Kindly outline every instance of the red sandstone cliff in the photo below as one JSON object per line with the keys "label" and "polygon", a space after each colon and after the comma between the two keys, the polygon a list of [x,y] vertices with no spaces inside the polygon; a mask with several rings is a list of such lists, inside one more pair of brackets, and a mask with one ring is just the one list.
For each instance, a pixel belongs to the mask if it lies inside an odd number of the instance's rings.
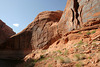
{"label": "red sandstone cliff", "polygon": [[[14,35],[6,42],[5,42],[3,46],[7,49],[7,48],[10,49],[19,49],[17,50],[22,49],[35,49],[43,47],[46,45],[50,45],[52,41],[55,41],[57,37],[58,39],[59,37],[59,35],[53,33],[57,30],[57,25],[59,21],[62,14],[62,11],[46,11],[39,13],[39,14],[32,23],[29,24],[24,30],[19,33]],[[54,36],[55,38],[52,40],[52,39]]]}
{"label": "red sandstone cliff", "polygon": [[12,36],[11,36],[9,40],[4,43],[0,46],[1,50],[4,50],[2,51],[1,51],[1,55],[3,52],[3,55],[5,51],[6,54],[5,50],[10,51],[6,53],[9,54],[8,57],[10,56],[10,57],[14,56],[15,57],[19,57],[18,55],[22,56],[20,55],[24,56],[31,52],[32,49],[37,49],[41,48],[45,47],[43,48],[48,48],[48,46],[52,44],[54,42],[59,38],[60,38],[58,34],[53,32],[57,31],[57,25],[63,12],[61,11],[45,11],[38,14],[38,15],[33,22],[28,25],[24,30],[19,33]]}
{"label": "red sandstone cliff", "polygon": [[[81,61],[82,61],[84,66],[99,66],[100,60],[99,53],[100,49],[100,5],[100,0],[67,0],[67,4],[65,8],[64,12],[60,11],[45,11],[38,14],[38,15],[33,22],[28,25],[23,31],[17,34],[12,36],[8,41],[2,44],[1,48],[3,48],[2,50],[7,49],[11,50],[10,55],[7,57],[10,57],[15,54],[14,58],[17,55],[19,57],[18,55],[20,55],[24,56],[29,53],[33,48],[33,52],[28,55],[24,58],[26,62],[26,60],[31,58],[36,60],[35,65],[37,67],[37,66],[42,67],[47,67],[52,64],[53,66],[54,67],[74,67]],[[49,56],[49,59],[41,61],[38,61],[42,58],[48,58]],[[95,41],[93,43],[93,40],[97,40]],[[46,49],[47,50],[42,50],[42,49]],[[33,64],[35,62],[33,61],[32,61]],[[66,52],[67,54],[67,55],[65,54]],[[54,58],[58,57],[57,58],[57,59]],[[28,64],[31,64],[31,61],[30,63]],[[27,50],[28,52],[26,53]],[[78,54],[78,59],[77,57]],[[44,63],[47,62],[49,63]],[[63,12],[63,16],[62,14]],[[30,51],[28,51],[29,49]],[[17,51],[14,51],[15,50]],[[96,54],[93,54],[94,53]],[[86,55],[83,55],[84,54]],[[94,59],[95,58],[97,59]],[[89,62],[86,62],[87,61]],[[94,62],[91,62],[92,61]]]}
{"label": "red sandstone cliff", "polygon": [[8,26],[1,20],[0,21],[0,44],[4,43],[4,42],[10,38],[10,36],[14,35],[16,33]]}
{"label": "red sandstone cliff", "polygon": [[[67,0],[67,4],[64,11],[62,16],[60,20],[57,25],[56,24],[57,30],[55,27],[54,31],[55,30],[54,34],[59,35],[57,39],[54,39],[56,40],[52,42],[48,49],[44,50],[40,49],[36,50],[33,50],[32,53],[31,53],[24,58],[25,61],[27,61],[27,59],[32,59],[36,60],[36,62],[32,61],[29,61],[25,63],[30,64],[29,66],[40,67],[73,67],[83,67],[81,66],[87,67],[91,67],[91,66],[95,67],[99,67],[100,65],[100,32],[100,0]],[[44,45],[42,46],[46,46],[44,41],[39,38],[41,36],[35,35],[33,36],[36,36],[32,39],[35,40],[35,48],[40,47],[41,47],[42,43],[41,45],[42,41]],[[40,44],[39,41],[37,39],[37,38],[40,39]],[[47,40],[50,42],[52,41]],[[48,32],[50,31],[49,29]],[[40,32],[42,32],[41,30]],[[37,32],[36,34],[38,34]],[[34,42],[33,40],[32,42]],[[33,62],[33,66],[32,64]]]}
{"label": "red sandstone cliff", "polygon": [[[92,21],[95,21],[100,18],[100,0],[67,0],[67,4],[64,11],[62,16],[59,22],[58,26],[59,30],[58,30],[60,34],[63,34],[69,31],[76,30],[74,29],[79,29],[85,26],[83,25],[87,23],[85,22],[89,22],[92,23]],[[100,22],[98,22],[91,25],[100,24]]]}

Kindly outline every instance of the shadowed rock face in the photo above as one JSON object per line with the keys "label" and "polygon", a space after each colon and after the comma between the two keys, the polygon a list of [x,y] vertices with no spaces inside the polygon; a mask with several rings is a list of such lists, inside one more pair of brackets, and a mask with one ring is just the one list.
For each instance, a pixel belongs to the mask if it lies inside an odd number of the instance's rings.
{"label": "shadowed rock face", "polygon": [[83,27],[84,24],[90,20],[94,20],[98,18],[100,18],[100,0],[67,0],[67,4],[64,11],[62,16],[60,20],[58,25],[59,31],[59,33],[64,34],[64,33],[75,29],[79,29],[79,28]]}
{"label": "shadowed rock face", "polygon": [[4,42],[10,38],[10,36],[14,35],[16,33],[8,26],[1,20],[0,21],[0,44],[4,43]]}

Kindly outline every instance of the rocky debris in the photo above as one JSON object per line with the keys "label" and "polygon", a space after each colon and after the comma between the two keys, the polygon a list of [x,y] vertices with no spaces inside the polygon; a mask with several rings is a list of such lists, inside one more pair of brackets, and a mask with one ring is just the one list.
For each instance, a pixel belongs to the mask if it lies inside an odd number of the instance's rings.
{"label": "rocky debris", "polygon": [[96,40],[98,37],[100,40],[100,30],[99,28],[96,32],[95,34],[94,32],[94,34],[90,36],[90,40],[89,44],[90,44],[94,41],[92,40]]}
{"label": "rocky debris", "polygon": [[[100,58],[99,56],[100,54],[99,52],[100,50],[96,48],[100,48],[100,44],[96,44],[98,41],[95,41],[95,44],[89,44],[88,45],[89,40],[90,36],[94,35],[97,32],[99,32],[99,29],[95,29],[91,30],[79,31],[82,33],[76,32],[78,33],[73,33],[69,34],[66,38],[66,36],[63,37],[58,40],[51,45],[50,46],[48,49],[46,49],[45,53],[41,52],[43,51],[45,51],[41,49],[40,51],[40,49],[36,51],[35,54],[35,56],[33,58],[29,57],[30,58],[25,58],[27,62],[27,59],[33,59],[37,60],[35,59],[40,58],[41,55],[44,56],[44,59],[38,59],[41,61],[37,61],[35,64],[35,67],[39,66],[39,67],[43,66],[43,67],[47,66],[51,66],[48,64],[50,64],[54,67],[59,66],[57,67],[61,66],[63,67],[68,65],[69,66],[75,67],[78,66],[82,66],[86,67],[91,66],[97,67],[96,66],[98,67],[99,66]],[[87,34],[87,32],[89,32],[92,34],[88,35],[89,37],[83,38],[83,35]],[[74,39],[68,39],[68,38],[72,38],[70,36],[72,36],[72,37]],[[67,57],[70,58],[66,60],[65,58]],[[92,31],[96,31],[96,32],[92,33]],[[67,62],[70,60],[70,61],[68,64]],[[48,62],[47,64],[44,62]],[[44,54],[48,53],[47,55]],[[65,59],[66,61],[66,62],[64,61]],[[71,35],[75,35],[73,36]],[[67,40],[65,39],[67,38]],[[78,35],[80,36],[77,36]],[[34,53],[33,54],[34,56]],[[50,59],[47,59],[48,58]]]}
{"label": "rocky debris", "polygon": [[67,4],[64,11],[62,16],[59,22],[58,27],[59,29],[58,30],[59,34],[64,35],[66,32],[71,31],[77,29],[83,28],[83,27],[95,25],[100,24],[100,19],[99,21],[100,15],[100,5],[99,7],[100,3],[100,0],[95,0],[97,1],[93,0],[83,0],[85,1],[81,0],[67,0]]}
{"label": "rocky debris", "polygon": [[83,52],[87,54],[92,52],[90,51],[92,50],[87,50],[89,51],[87,51]]}
{"label": "rocky debris", "polygon": [[0,44],[1,44],[8,40],[10,37],[11,36],[15,34],[15,32],[8,26],[1,20],[0,21]]}

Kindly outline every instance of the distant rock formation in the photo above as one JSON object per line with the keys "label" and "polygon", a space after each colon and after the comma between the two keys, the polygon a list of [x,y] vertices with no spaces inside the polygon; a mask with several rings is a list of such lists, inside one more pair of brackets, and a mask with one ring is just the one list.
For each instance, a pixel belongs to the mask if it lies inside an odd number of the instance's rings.
{"label": "distant rock formation", "polygon": [[8,40],[10,37],[11,36],[15,34],[15,32],[8,26],[1,20],[0,21],[0,44],[1,44]]}
{"label": "distant rock formation", "polygon": [[[99,17],[100,19],[100,0],[67,0],[67,4],[64,11],[62,16],[59,22],[58,26],[59,30],[58,30],[60,34],[63,34],[69,31],[76,30],[74,29],[79,29],[83,27],[84,27],[84,25],[86,22],[90,22],[91,24],[91,21],[96,21]],[[100,22],[97,23],[100,24]]]}

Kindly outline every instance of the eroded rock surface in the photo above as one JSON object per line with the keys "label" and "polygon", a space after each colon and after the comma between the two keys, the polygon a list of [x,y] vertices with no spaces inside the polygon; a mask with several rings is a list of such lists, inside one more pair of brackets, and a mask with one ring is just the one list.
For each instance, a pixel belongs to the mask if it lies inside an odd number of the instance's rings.
{"label": "eroded rock surface", "polygon": [[[21,57],[26,55],[31,52],[32,49],[47,48],[54,42],[59,38],[60,38],[58,34],[56,33],[57,31],[57,25],[63,12],[61,11],[45,11],[38,14],[38,15],[33,22],[28,25],[24,30],[19,33],[12,36],[10,38],[7,42],[3,43],[0,47],[2,51],[0,53],[5,56],[4,53],[5,55],[5,53],[9,55],[6,57],[14,57],[12,56],[17,57]],[[10,52],[7,52],[8,51]]]}
{"label": "eroded rock surface", "polygon": [[45,48],[46,48],[59,38],[59,35],[55,32],[57,32],[57,25],[59,21],[62,14],[62,11],[44,11],[46,12],[42,12],[35,18],[34,23],[32,34],[32,41],[31,41],[33,48],[41,48],[45,46]]}
{"label": "eroded rock surface", "polygon": [[[59,27],[59,31],[61,34],[65,34],[64,33],[75,29],[79,29],[83,27],[83,26],[86,22],[90,22],[90,24],[92,20],[93,21],[99,18],[100,18],[100,0],[67,0],[67,4],[65,8],[64,12],[59,22],[58,29]],[[97,23],[100,24],[100,22]]]}
{"label": "eroded rock surface", "polygon": [[47,45],[49,45],[53,42],[51,41],[55,41],[58,37],[59,39],[59,35],[55,35],[58,33],[56,33],[57,29],[57,25],[59,21],[62,14],[62,11],[46,11],[39,13],[39,14],[32,23],[29,24],[24,30],[17,34],[12,36],[9,40],[9,42],[8,40],[5,44],[4,42],[4,46],[7,46],[4,48],[17,49],[36,49],[41,48]]}

